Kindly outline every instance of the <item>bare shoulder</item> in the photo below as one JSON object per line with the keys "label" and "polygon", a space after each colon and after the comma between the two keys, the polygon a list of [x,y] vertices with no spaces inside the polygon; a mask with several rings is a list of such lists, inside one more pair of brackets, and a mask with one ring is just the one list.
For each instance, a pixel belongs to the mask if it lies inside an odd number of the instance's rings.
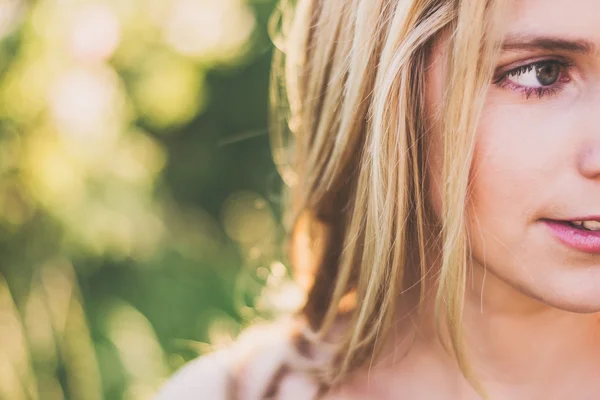
{"label": "bare shoulder", "polygon": [[169,400],[174,399],[187,400],[198,399],[200,394],[204,397],[214,399],[228,399],[228,395],[227,391],[230,379],[229,372],[232,357],[231,350],[227,349],[216,352],[199,358],[188,363],[182,368],[164,385],[154,400]]}
{"label": "bare shoulder", "polygon": [[201,357],[187,364],[174,375],[162,388],[155,400],[189,400],[203,398],[218,400],[262,400],[262,398],[312,400],[317,392],[316,386],[308,379],[290,371],[288,360],[293,349],[293,327],[288,320],[261,326],[255,326],[246,330],[234,344],[227,348]]}

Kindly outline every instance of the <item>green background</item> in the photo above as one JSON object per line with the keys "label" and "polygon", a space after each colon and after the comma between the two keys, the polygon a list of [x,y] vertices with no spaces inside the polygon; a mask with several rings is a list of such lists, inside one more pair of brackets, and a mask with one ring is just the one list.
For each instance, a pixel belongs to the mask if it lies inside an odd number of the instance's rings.
{"label": "green background", "polygon": [[272,0],[66,0],[0,1],[0,399],[149,399],[169,375],[191,358],[229,343],[244,326],[259,319],[272,318],[295,307],[302,299],[281,258],[280,195],[282,184],[272,162],[267,127],[269,70],[273,51],[266,24],[275,4]]}

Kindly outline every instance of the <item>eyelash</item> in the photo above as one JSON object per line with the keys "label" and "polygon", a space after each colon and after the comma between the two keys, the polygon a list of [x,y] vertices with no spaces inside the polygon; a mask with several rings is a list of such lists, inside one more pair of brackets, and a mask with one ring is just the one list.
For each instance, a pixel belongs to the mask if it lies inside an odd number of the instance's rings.
{"label": "eyelash", "polygon": [[[539,61],[517,67],[501,74],[498,78],[494,79],[494,82],[498,87],[520,92],[528,99],[534,94],[538,98],[557,95],[561,92],[569,81],[569,79],[566,75],[573,64],[567,61],[552,59]],[[522,86],[510,81],[509,77],[514,77],[532,71],[530,70],[549,64],[554,64],[560,66],[560,75],[556,82],[550,86],[543,87],[530,87]]]}

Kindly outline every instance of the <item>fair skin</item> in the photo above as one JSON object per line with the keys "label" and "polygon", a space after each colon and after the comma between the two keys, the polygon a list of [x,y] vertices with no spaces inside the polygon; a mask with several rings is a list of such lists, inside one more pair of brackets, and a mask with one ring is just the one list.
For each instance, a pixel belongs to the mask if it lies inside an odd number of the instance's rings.
{"label": "fair skin", "polygon": [[[468,230],[471,237],[472,262],[466,299],[464,327],[467,340],[469,361],[491,399],[597,399],[600,392],[600,251],[575,248],[558,240],[546,220],[559,221],[600,217],[600,21],[600,3],[596,0],[519,0],[511,3],[507,21],[507,32],[496,75],[500,79],[506,72],[514,71],[490,87],[478,129],[471,181]],[[406,355],[406,329],[389,342],[390,357],[357,373],[351,383],[333,393],[331,399],[354,397],[361,398],[394,399],[398,397],[473,400],[480,398],[439,344],[431,325],[423,319],[412,333],[418,338]],[[442,41],[434,50],[428,81],[427,105],[432,115],[440,106],[443,89],[445,50],[448,44]],[[439,213],[440,199],[435,177],[441,175],[437,139],[433,145],[429,170],[433,208]],[[530,68],[517,68],[538,63]]]}
{"label": "fair skin", "polygon": [[[497,65],[494,83],[489,88],[478,129],[472,170],[468,225],[472,255],[463,321],[469,363],[492,400],[555,400],[564,399],[591,400],[600,398],[600,251],[578,249],[558,240],[547,220],[562,221],[600,215],[600,2],[596,0],[512,0],[506,22],[506,40]],[[409,324],[402,317],[385,348],[383,359],[356,372],[348,382],[336,388],[327,396],[328,400],[419,399],[477,400],[481,398],[462,375],[453,360],[440,345],[433,327],[430,306],[422,320]],[[435,116],[443,94],[447,43],[441,39],[434,49],[427,77],[427,103],[432,137],[429,168],[430,200],[435,214],[440,212],[440,191],[436,177],[442,176],[439,149],[441,138],[436,138]],[[280,398],[307,399],[316,389],[300,377],[291,376],[284,384]],[[269,351],[258,359],[269,358]]]}

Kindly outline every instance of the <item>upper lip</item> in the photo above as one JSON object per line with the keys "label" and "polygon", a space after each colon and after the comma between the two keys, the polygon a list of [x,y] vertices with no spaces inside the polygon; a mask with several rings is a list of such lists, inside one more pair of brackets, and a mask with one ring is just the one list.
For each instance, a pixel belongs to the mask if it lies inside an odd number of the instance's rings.
{"label": "upper lip", "polygon": [[577,217],[566,219],[562,219],[558,221],[561,221],[573,222],[578,221],[595,221],[600,222],[600,216],[596,215],[594,216],[587,216]]}

